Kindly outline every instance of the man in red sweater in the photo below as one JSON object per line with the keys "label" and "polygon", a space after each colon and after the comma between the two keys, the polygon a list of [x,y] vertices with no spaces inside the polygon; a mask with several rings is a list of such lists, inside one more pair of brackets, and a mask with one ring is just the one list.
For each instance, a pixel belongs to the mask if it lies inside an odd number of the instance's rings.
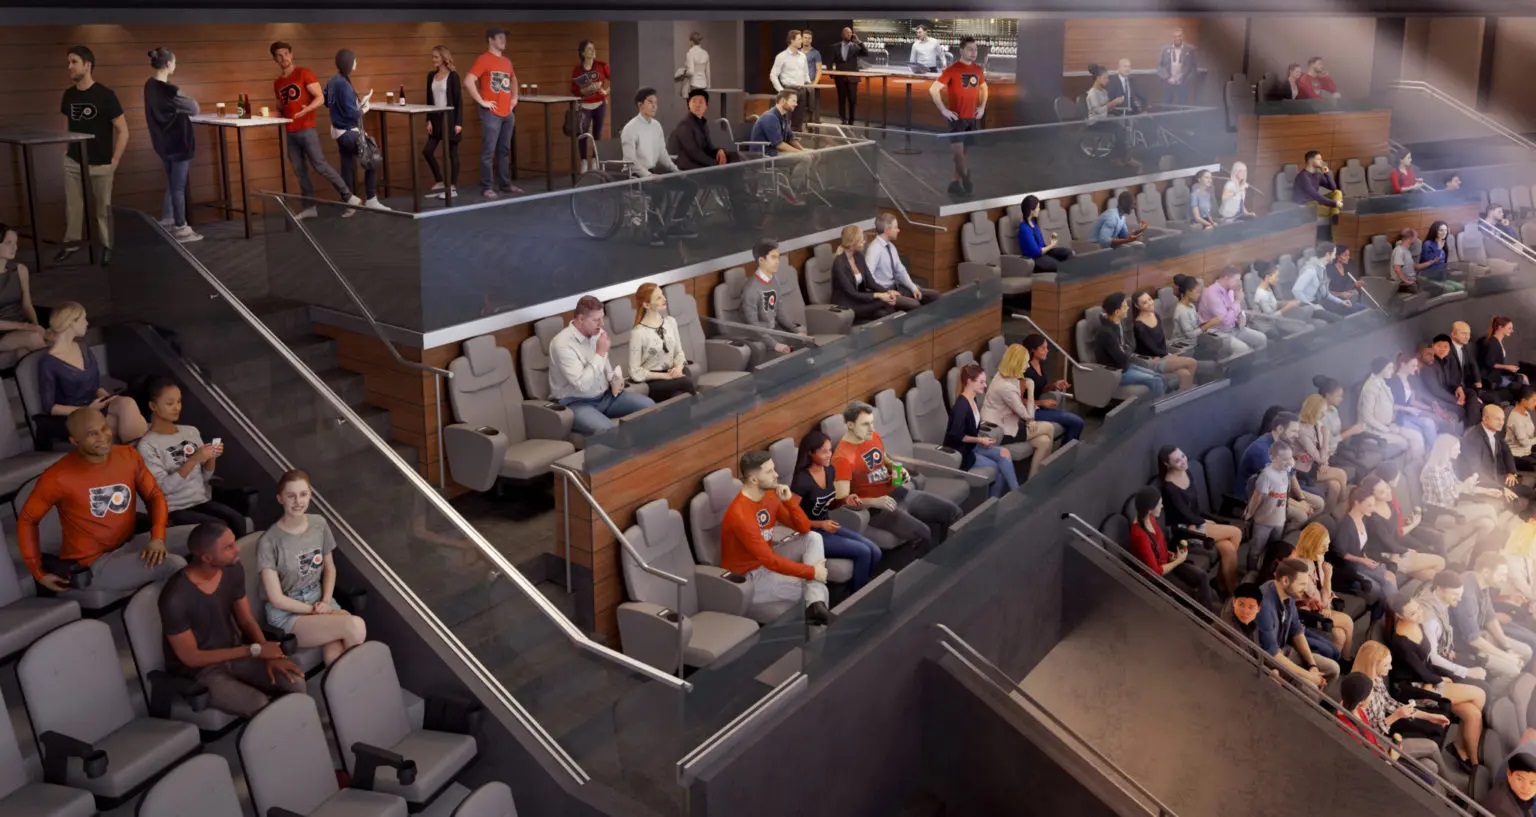
{"label": "man in red sweater", "polygon": [[[806,602],[806,619],[809,624],[827,626],[833,619],[828,607],[827,571],[823,543],[800,506],[800,498],[793,495],[787,486],[779,483],[774,463],[766,450],[744,453],[739,464],[743,489],[726,510],[721,527],[721,567],[746,577],[753,587],[748,615],[759,620],[776,618],[782,611],[802,599]],[[776,545],[771,541],[776,522],[801,534]]]}
{"label": "man in red sweater", "polygon": [[1307,62],[1306,72],[1297,82],[1299,100],[1314,99],[1336,99],[1340,97],[1336,85],[1324,66],[1322,57],[1312,57]]}
{"label": "man in red sweater", "polygon": [[[17,533],[18,547],[33,578],[48,591],[68,590],[73,566],[90,567],[92,589],[131,590],[169,577],[187,564],[181,556],[168,553],[164,542],[169,511],[158,485],[134,446],[113,445],[113,434],[103,414],[96,409],[80,408],[67,417],[69,439],[77,448],[44,471],[18,516]],[[58,556],[41,553],[38,523],[57,507],[63,538]],[[135,538],[135,489],[151,511],[152,529],[148,536]]]}

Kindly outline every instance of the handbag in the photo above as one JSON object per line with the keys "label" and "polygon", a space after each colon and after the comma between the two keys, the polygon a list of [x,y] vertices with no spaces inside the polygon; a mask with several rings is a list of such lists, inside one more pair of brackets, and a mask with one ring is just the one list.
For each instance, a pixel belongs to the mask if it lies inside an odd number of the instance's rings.
{"label": "handbag", "polygon": [[359,125],[357,129],[358,137],[358,161],[365,169],[378,169],[382,164],[382,153],[376,140]]}

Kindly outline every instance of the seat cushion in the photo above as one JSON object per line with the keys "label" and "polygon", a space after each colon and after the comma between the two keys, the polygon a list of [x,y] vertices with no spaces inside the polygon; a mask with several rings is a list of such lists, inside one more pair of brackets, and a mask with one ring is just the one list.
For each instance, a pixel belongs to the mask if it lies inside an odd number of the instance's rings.
{"label": "seat cushion", "polygon": [[924,491],[947,500],[959,506],[964,506],[970,494],[970,487],[964,480],[944,477],[926,477],[923,487]]}
{"label": "seat cushion", "polygon": [[825,563],[828,573],[827,582],[833,584],[845,583],[851,580],[853,568],[853,560],[838,558],[828,558]]}
{"label": "seat cushion", "polygon": [[408,807],[406,801],[396,796],[350,788],[341,790],[326,800],[307,817],[408,817]]}
{"label": "seat cushion", "polygon": [[37,452],[27,451],[0,460],[0,494],[9,494],[15,492],[27,481],[40,474],[63,456],[63,452]]}
{"label": "seat cushion", "polygon": [[289,658],[308,676],[312,674],[323,665],[323,655],[319,647],[297,649]]}
{"label": "seat cushion", "polygon": [[31,597],[26,596],[0,608],[0,659],[8,658],[24,649],[41,636],[58,627],[80,618],[80,606],[72,601]]}
{"label": "seat cushion", "polygon": [[394,779],[395,771],[391,768],[379,767],[374,788],[377,792],[398,794],[413,804],[425,803],[473,760],[477,752],[477,745],[474,737],[445,732],[418,730],[388,749],[416,762],[417,774],[415,782],[408,786],[401,786]]}
{"label": "seat cushion", "polygon": [[105,775],[93,779],[86,777],[78,760],[71,760],[66,778],[66,784],[109,798],[123,797],[140,784],[200,747],[200,736],[196,727],[188,723],[151,718],[141,718],[130,722],[95,744],[107,753],[109,766]]}
{"label": "seat cushion", "polygon": [[1019,295],[1031,292],[1033,282],[1031,278],[1023,276],[1008,276],[1000,278],[1002,294],[1006,295]]}
{"label": "seat cushion", "polygon": [[713,611],[703,611],[688,617],[693,626],[691,637],[684,654],[684,661],[688,666],[701,667],[724,663],[749,649],[757,641],[758,625],[753,620],[742,617]]}
{"label": "seat cushion", "polygon": [[11,815],[18,817],[90,817],[97,813],[94,799],[88,792],[66,787],[47,784],[28,784],[0,800],[0,814]]}
{"label": "seat cushion", "polygon": [[716,388],[749,375],[745,372],[712,371],[695,378],[699,389],[707,389]]}
{"label": "seat cushion", "polygon": [[570,442],[563,440],[529,439],[509,445],[506,451],[500,471],[501,476],[516,479],[529,479],[549,472],[551,464],[575,451],[575,447]]}
{"label": "seat cushion", "polygon": [[59,594],[60,598],[76,602],[84,611],[91,611],[102,610],[133,595],[134,590],[107,590],[88,588],[78,590],[67,590]]}

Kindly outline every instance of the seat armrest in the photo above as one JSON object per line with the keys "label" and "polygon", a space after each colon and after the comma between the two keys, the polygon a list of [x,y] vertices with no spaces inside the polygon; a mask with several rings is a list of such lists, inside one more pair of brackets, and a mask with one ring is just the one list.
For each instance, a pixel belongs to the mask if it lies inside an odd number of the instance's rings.
{"label": "seat armrest", "polygon": [[486,491],[494,486],[511,439],[498,430],[488,426],[476,426],[460,423],[447,426],[443,429],[443,445],[451,475],[455,481],[477,491]]}
{"label": "seat armrest", "polygon": [[914,442],[912,448],[911,459],[924,463],[929,463],[958,469],[962,461],[962,456],[957,450],[944,446],[935,444]]}
{"label": "seat armrest", "polygon": [[1012,255],[1002,255],[1000,259],[1001,263],[1001,277],[1026,277],[1033,274],[1035,266],[1035,259]]}
{"label": "seat armrest", "polygon": [[350,787],[356,789],[373,790],[376,780],[377,769],[382,766],[387,766],[395,769],[397,782],[403,786],[409,786],[415,782],[417,770],[415,761],[405,758],[397,753],[361,742],[357,742],[352,745],[355,761]]}
{"label": "seat armrest", "polygon": [[676,672],[680,661],[679,649],[691,640],[693,622],[668,607],[648,602],[627,602],[620,605],[616,611],[621,640],[625,654],[665,672]]}
{"label": "seat armrest", "polygon": [[214,476],[210,481],[213,499],[235,510],[244,516],[250,516],[258,500],[260,493],[257,489],[249,487],[228,485],[220,476]]}
{"label": "seat armrest", "polygon": [[478,733],[485,711],[483,706],[476,700],[463,696],[439,693],[427,695],[424,700],[425,710],[422,727],[427,730],[465,735],[474,735]]}
{"label": "seat armrest", "polygon": [[289,657],[298,651],[297,638],[293,633],[287,633],[263,623],[260,624],[263,636],[267,640],[278,644],[283,653]]}
{"label": "seat armrest", "polygon": [[869,525],[869,514],[868,510],[845,507],[837,507],[829,511],[829,518],[843,526],[862,534]]}
{"label": "seat armrest", "polygon": [[306,816],[278,806],[272,806],[267,810],[266,817],[306,817]]}
{"label": "seat armrest", "polygon": [[170,717],[174,702],[178,698],[183,699],[196,713],[205,710],[211,697],[206,686],[191,679],[171,674],[163,670],[155,670],[148,673],[150,691],[147,709],[150,716],[163,719]]}
{"label": "seat armrest", "polygon": [[826,305],[808,305],[806,310],[808,332],[812,335],[845,335],[851,332],[855,315],[853,311],[836,305],[824,304]]}
{"label": "seat armrest", "polygon": [[984,488],[989,486],[993,478],[989,475],[975,474],[942,464],[920,460],[914,461],[909,459],[903,462],[909,469],[918,474],[964,480],[968,486],[975,488]]}
{"label": "seat armrest", "polygon": [[705,353],[706,363],[710,371],[735,372],[746,372],[750,364],[751,352],[749,345],[739,340],[723,339],[710,339],[705,341]]}
{"label": "seat armrest", "polygon": [[960,262],[957,269],[958,275],[958,285],[963,286],[978,283],[985,281],[1001,279],[1000,271],[995,267],[979,262]]}
{"label": "seat armrest", "polygon": [[750,587],[746,582],[746,577],[712,565],[694,565],[692,578],[700,609],[745,616],[751,600]]}
{"label": "seat armrest", "polygon": [[370,592],[366,588],[356,587],[335,587],[332,594],[333,600],[343,609],[354,615],[360,615],[366,608]]}
{"label": "seat armrest", "polygon": [[574,414],[568,407],[549,401],[528,400],[523,403],[523,415],[527,436],[534,439],[565,440],[571,432]]}
{"label": "seat armrest", "polygon": [[68,762],[72,757],[82,759],[85,776],[92,779],[99,778],[107,772],[110,761],[106,752],[87,742],[53,731],[47,731],[38,736],[43,758],[44,782],[56,785],[66,785]]}

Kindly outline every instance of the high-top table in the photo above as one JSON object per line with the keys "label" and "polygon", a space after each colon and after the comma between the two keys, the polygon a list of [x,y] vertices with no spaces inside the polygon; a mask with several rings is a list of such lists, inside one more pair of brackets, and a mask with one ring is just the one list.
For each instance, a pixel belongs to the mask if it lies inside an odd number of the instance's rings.
{"label": "high-top table", "polygon": [[[823,76],[844,77],[858,78],[862,80],[879,78],[882,82],[881,105],[882,113],[881,128],[889,128],[887,99],[889,82],[893,75],[891,72],[862,70],[856,71],[824,70],[822,72]],[[866,124],[870,124],[870,119],[866,113]]]}
{"label": "high-top table", "polygon": [[[408,162],[410,169],[413,210],[419,213],[422,209],[422,197],[419,185],[419,169],[417,161],[417,132],[415,122],[417,116],[447,113],[453,109],[448,106],[439,106],[424,104],[387,103],[371,104],[368,111],[379,113],[378,139],[383,161],[383,165],[380,182],[383,193],[388,196],[390,188],[390,170],[386,114],[404,115],[408,127],[410,152]],[[449,161],[449,145],[451,134],[444,134],[442,139],[443,157],[442,169],[451,174],[452,166]],[[452,206],[453,182],[444,183],[444,196],[445,206]],[[446,128],[448,118],[444,115],[443,119]]]}
{"label": "high-top table", "polygon": [[[26,236],[32,240],[34,256],[33,272],[41,271],[43,265],[42,240],[39,234],[36,200],[36,187],[32,151],[36,147],[58,144],[84,143],[93,139],[92,135],[52,129],[26,126],[0,126],[0,144],[10,145],[20,150],[22,163],[28,221],[24,231],[17,230],[19,236]],[[91,208],[89,173],[88,167],[82,167],[82,184],[85,194],[84,231],[83,240],[87,247],[90,259],[94,264],[94,251],[90,242]]]}
{"label": "high-top table", "polygon": [[[278,144],[278,173],[284,194],[289,190],[285,167],[286,127],[292,120],[284,117],[270,116],[253,116],[246,118],[213,114],[200,114],[190,118],[193,123],[213,127],[217,133],[218,172],[223,199],[203,204],[222,210],[226,220],[232,218],[232,213],[237,212],[242,215],[245,239],[252,238],[252,217],[245,151],[245,135],[248,130],[266,127],[274,128]],[[228,166],[226,133],[232,129],[236,136],[237,167],[241,191],[239,205],[234,202]],[[191,201],[191,184],[187,188],[188,208],[189,214],[194,205]]]}
{"label": "high-top table", "polygon": [[902,77],[897,79],[897,84],[904,86],[905,96],[905,128],[904,143],[902,147],[889,150],[892,154],[901,155],[909,155],[921,153],[920,149],[911,147],[911,140],[913,109],[913,86],[918,85],[930,85],[934,80],[926,78],[910,77]]}
{"label": "high-top table", "polygon": [[[582,98],[568,95],[519,95],[518,104],[529,103],[543,105],[544,117],[544,166],[547,190],[553,190],[552,135],[550,109],[553,105],[566,104],[568,115],[573,114]],[[573,128],[570,140],[570,175],[572,186],[576,183],[579,165],[577,147],[579,134]]]}

